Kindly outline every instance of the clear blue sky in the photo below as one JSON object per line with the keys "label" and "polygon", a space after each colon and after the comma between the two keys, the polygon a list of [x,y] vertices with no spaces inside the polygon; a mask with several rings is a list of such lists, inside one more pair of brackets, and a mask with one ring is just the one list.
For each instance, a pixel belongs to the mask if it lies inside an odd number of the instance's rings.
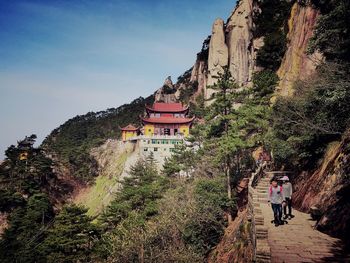
{"label": "clear blue sky", "polygon": [[227,18],[235,4],[235,0],[131,0],[97,1],[78,0],[70,1],[34,1],[0,0],[0,119],[1,123],[0,150],[0,159],[7,147],[26,135],[37,134],[39,142],[55,128],[71,117],[91,111],[96,111],[118,106],[140,96],[147,96],[161,86],[166,76],[171,75],[174,80],[186,70],[192,66],[206,36],[210,34],[212,22],[218,17]]}

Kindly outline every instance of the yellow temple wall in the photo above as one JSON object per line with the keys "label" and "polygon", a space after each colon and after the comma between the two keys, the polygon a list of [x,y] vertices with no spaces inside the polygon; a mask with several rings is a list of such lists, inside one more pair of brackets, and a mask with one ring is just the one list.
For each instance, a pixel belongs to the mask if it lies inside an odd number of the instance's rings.
{"label": "yellow temple wall", "polygon": [[137,136],[137,132],[135,131],[123,131],[122,134],[122,140],[125,141],[130,138],[136,136]]}
{"label": "yellow temple wall", "polygon": [[185,137],[189,136],[189,125],[181,125],[180,128],[180,132],[184,134]]}
{"label": "yellow temple wall", "polygon": [[146,124],[144,127],[144,134],[147,136],[152,136],[154,133],[154,125],[150,124]]}

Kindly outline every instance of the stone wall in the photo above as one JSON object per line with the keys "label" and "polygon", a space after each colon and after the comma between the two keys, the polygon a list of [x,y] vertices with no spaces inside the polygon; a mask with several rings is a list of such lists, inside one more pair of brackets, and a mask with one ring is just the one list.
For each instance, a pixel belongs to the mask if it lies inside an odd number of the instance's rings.
{"label": "stone wall", "polygon": [[268,243],[268,230],[265,225],[265,220],[260,207],[261,199],[263,198],[259,192],[259,186],[253,189],[252,182],[256,181],[256,176],[261,178],[260,173],[264,172],[260,169],[255,173],[253,173],[249,183],[248,192],[248,207],[249,219],[251,222],[252,227],[251,228],[251,236],[254,248],[254,252],[253,259],[257,262],[271,262],[271,251],[270,247]]}

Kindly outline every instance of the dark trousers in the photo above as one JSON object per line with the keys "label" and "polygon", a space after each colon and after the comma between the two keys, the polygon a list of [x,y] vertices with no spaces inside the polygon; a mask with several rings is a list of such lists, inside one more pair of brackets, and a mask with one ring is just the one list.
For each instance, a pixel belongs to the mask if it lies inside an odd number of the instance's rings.
{"label": "dark trousers", "polygon": [[271,204],[274,215],[274,219],[277,223],[281,221],[282,221],[282,205],[280,204],[272,204],[274,203]]}
{"label": "dark trousers", "polygon": [[[285,215],[292,215],[292,202],[291,198],[286,197],[285,200],[286,204],[283,209],[284,211],[284,215],[287,216]],[[287,206],[288,208],[288,214],[287,213]]]}

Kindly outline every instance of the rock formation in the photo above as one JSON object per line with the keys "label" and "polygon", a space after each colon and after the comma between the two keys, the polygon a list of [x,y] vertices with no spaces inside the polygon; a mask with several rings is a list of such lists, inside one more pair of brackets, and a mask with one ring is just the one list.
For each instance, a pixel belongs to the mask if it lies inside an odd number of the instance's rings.
{"label": "rock formation", "polygon": [[168,76],[165,80],[163,86],[156,91],[155,96],[155,101],[158,102],[167,102],[165,103],[176,102],[177,100],[175,94],[176,90],[174,85],[172,81],[170,76]]}
{"label": "rock formation", "polygon": [[[213,85],[216,81],[215,76],[221,71],[223,66],[228,66],[233,78],[241,85],[249,85],[251,81],[252,75],[255,69],[255,64],[256,52],[263,44],[263,39],[261,38],[254,42],[252,33],[253,27],[253,23],[252,18],[254,9],[253,0],[244,0],[239,1],[228,20],[226,25],[224,24],[222,19],[216,19],[212,28],[212,34],[209,47],[208,68],[208,80],[207,85]],[[209,89],[205,89],[205,98],[208,99],[212,96],[213,91]]]}
{"label": "rock formation", "polygon": [[350,129],[344,135],[342,141],[330,144],[322,162],[319,168],[311,174],[306,172],[298,176],[296,181],[294,181],[295,187],[295,194],[293,194],[293,203],[297,208],[307,212],[313,207],[319,209],[321,217],[317,225],[317,228],[337,236],[348,238],[350,233],[350,227],[348,223],[350,219],[349,205],[350,183],[349,177],[350,171]]}
{"label": "rock formation", "polygon": [[252,20],[253,4],[253,0],[241,0],[238,4],[232,14],[228,20],[226,28],[227,35],[227,39],[229,54],[229,68],[232,75],[235,80],[240,84],[248,84],[251,80],[252,73],[254,68],[254,64],[252,58],[252,52],[254,52],[252,45],[252,41],[253,37],[252,32],[253,24]]}
{"label": "rock formation", "polygon": [[[218,76],[218,73],[223,71],[223,67],[228,65],[228,48],[225,42],[224,23],[223,19],[217,18],[212,27],[212,33],[209,46],[208,67],[208,78],[207,85],[213,85],[216,81],[215,77]],[[212,96],[214,90],[207,88],[204,96],[208,99]]]}
{"label": "rock formation", "polygon": [[207,82],[207,61],[197,59],[192,69],[190,78],[190,82],[194,82],[197,81],[198,83],[198,92],[204,91],[206,90]]}
{"label": "rock formation", "polygon": [[291,12],[290,18],[288,22],[289,30],[288,36],[287,36],[289,44],[280,67],[277,73],[280,79],[278,93],[284,96],[292,94],[292,85],[295,80],[300,79],[304,79],[312,73],[314,72],[316,66],[322,59],[321,53],[317,53],[310,55],[307,54],[307,48],[309,39],[312,37],[313,32],[317,19],[319,15],[319,11],[308,5],[304,6],[294,3]]}

